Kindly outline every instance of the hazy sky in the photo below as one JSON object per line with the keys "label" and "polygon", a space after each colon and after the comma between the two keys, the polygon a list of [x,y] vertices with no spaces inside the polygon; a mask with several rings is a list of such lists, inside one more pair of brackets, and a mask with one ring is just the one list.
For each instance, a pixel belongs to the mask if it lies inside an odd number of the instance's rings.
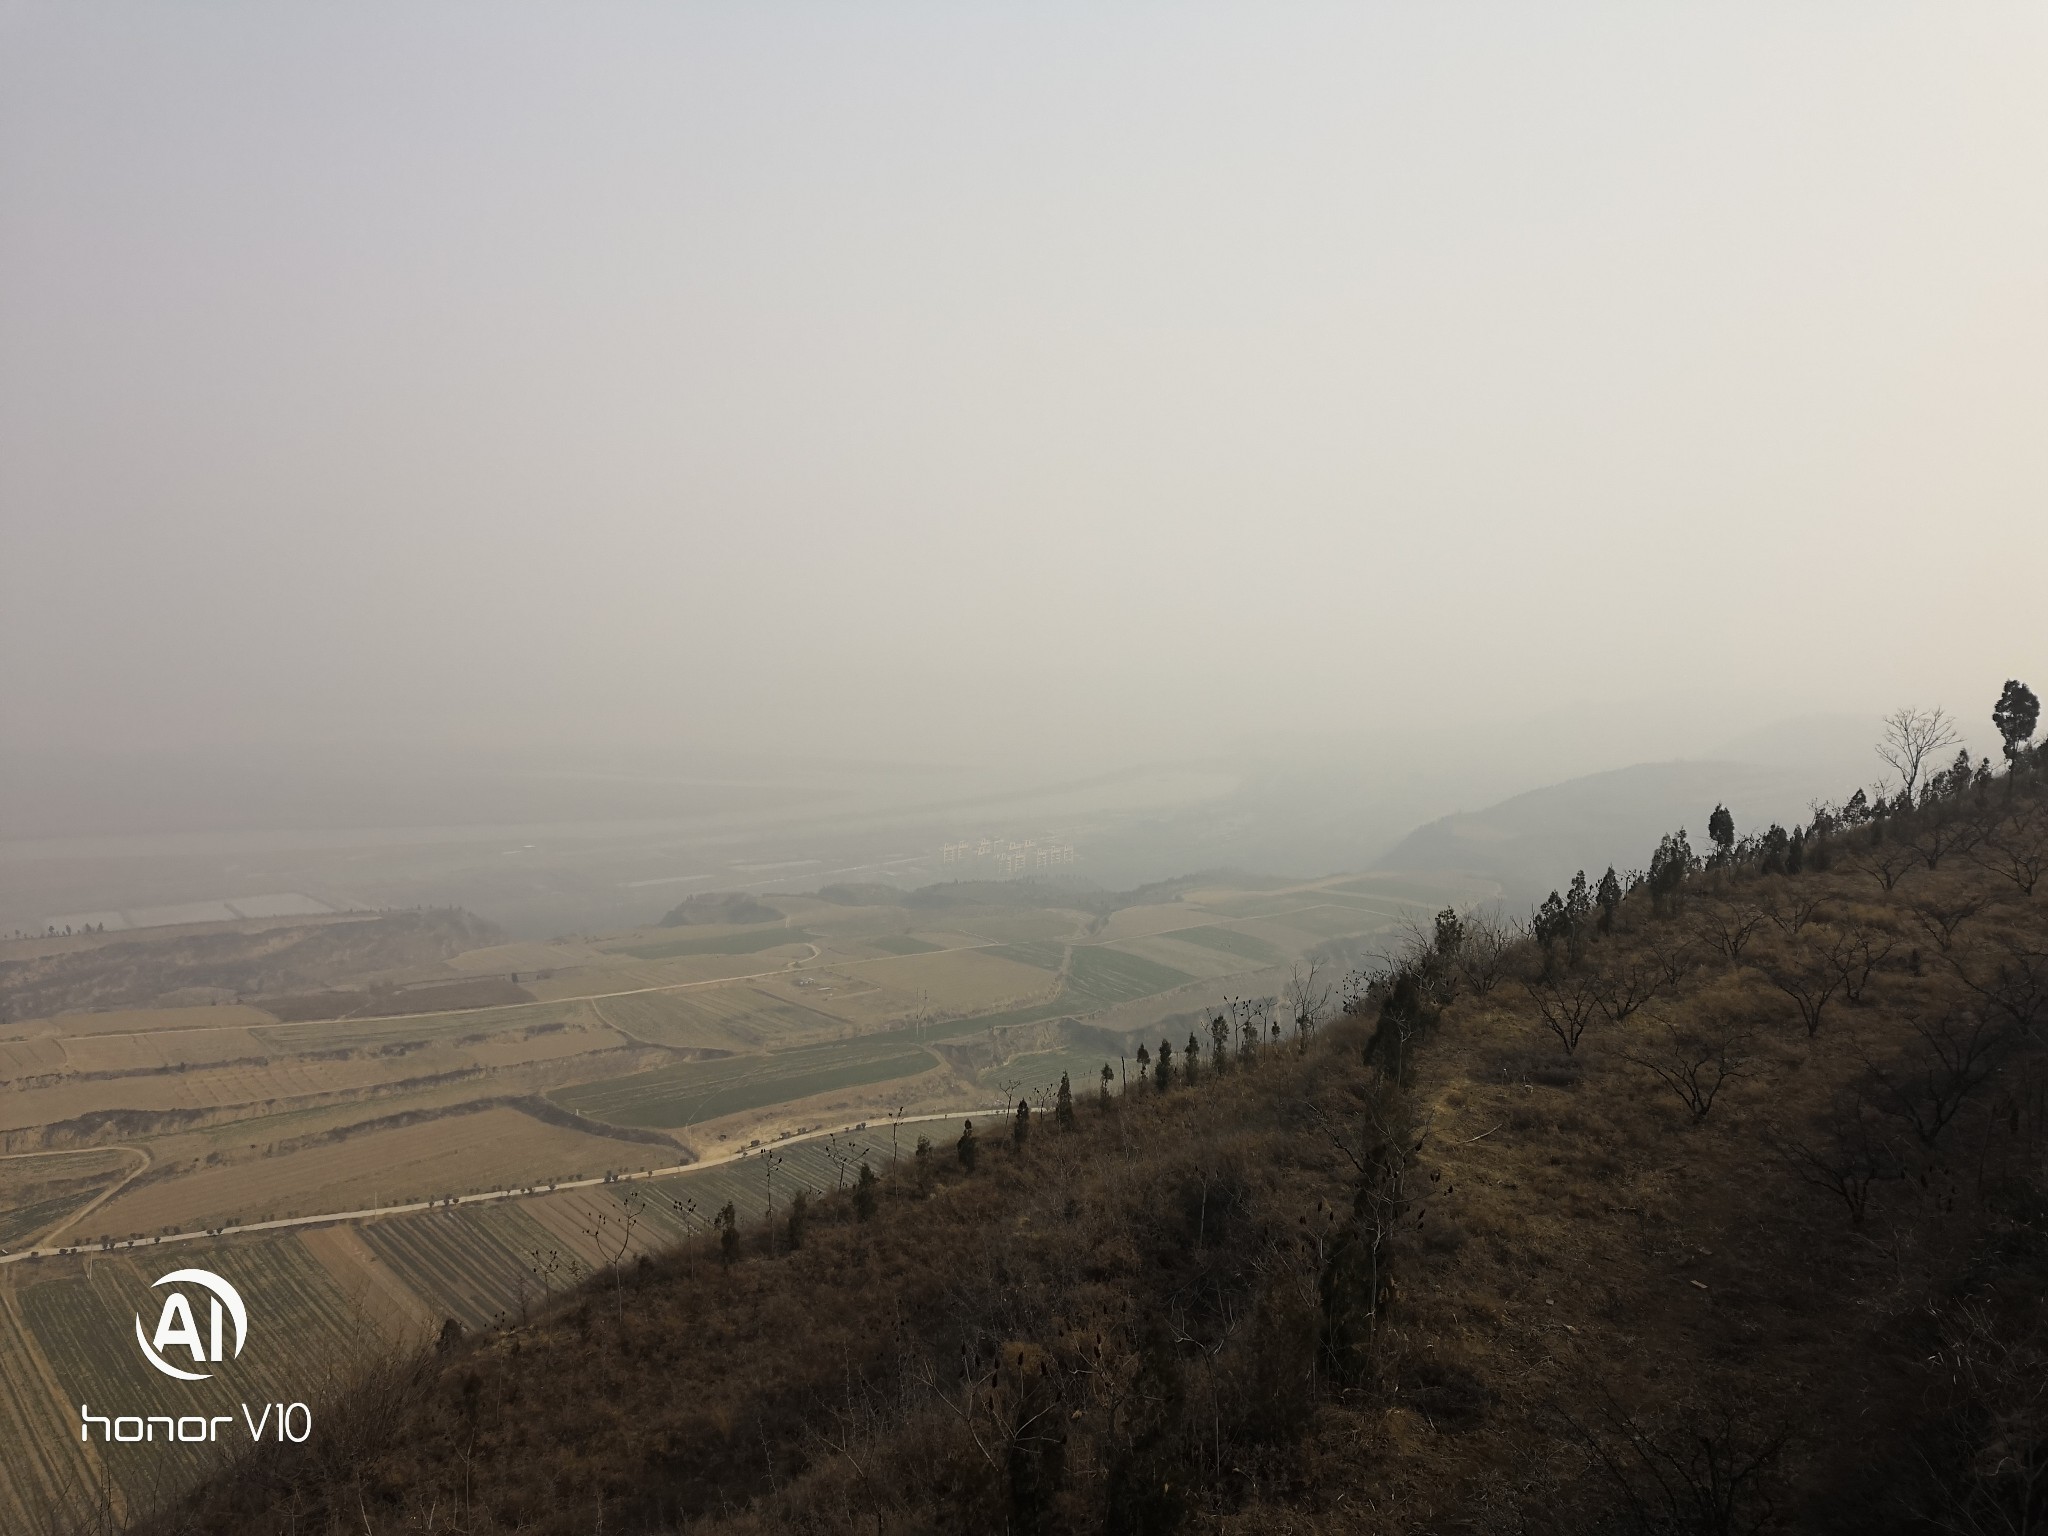
{"label": "hazy sky", "polygon": [[46,746],[672,741],[889,755],[1130,754],[1328,718],[1387,730],[1663,692],[1756,700],[1756,714],[1940,700],[1976,718],[2011,672],[2048,687],[2048,9],[2011,5],[553,5],[0,4],[0,704],[15,742]]}

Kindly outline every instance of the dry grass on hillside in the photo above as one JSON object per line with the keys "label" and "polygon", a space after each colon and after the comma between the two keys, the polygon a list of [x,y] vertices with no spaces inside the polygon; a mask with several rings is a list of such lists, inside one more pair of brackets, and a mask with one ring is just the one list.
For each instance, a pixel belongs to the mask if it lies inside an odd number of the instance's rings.
{"label": "dry grass on hillside", "polygon": [[1622,901],[1608,934],[1583,920],[1498,951],[1469,924],[1417,949],[1304,1048],[1281,1041],[1219,1075],[1205,1044],[1198,1079],[1098,1107],[1093,1084],[1076,1084],[1077,1129],[1035,1119],[1021,1148],[987,1124],[972,1172],[948,1148],[884,1185],[871,1221],[845,1195],[819,1204],[794,1252],[783,1219],[741,1232],[730,1268],[698,1249],[600,1277],[522,1326],[395,1365],[333,1411],[304,1450],[266,1452],[143,1529],[170,1532],[1269,1532],[2010,1532],[2048,1522],[2048,1070],[2048,916],[2004,859],[2044,852],[2042,800],[2033,781],[1979,785],[1879,822],[1822,826],[1796,874],[1759,872],[1782,848],[1721,868],[1684,867]]}

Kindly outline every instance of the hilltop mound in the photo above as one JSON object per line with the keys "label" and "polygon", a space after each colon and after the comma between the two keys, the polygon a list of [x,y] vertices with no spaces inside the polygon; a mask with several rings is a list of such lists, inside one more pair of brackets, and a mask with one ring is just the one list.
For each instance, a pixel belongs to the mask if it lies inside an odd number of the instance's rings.
{"label": "hilltop mound", "polygon": [[658,926],[669,927],[716,924],[741,925],[783,920],[784,913],[743,892],[707,893],[689,896],[663,916]]}
{"label": "hilltop mound", "polygon": [[1946,773],[1917,805],[1848,808],[1703,862],[1667,838],[1634,888],[1544,914],[1526,940],[1450,912],[1398,963],[1349,987],[1347,1010],[1318,1030],[1245,1006],[1172,1052],[1169,1078],[1109,1099],[1076,1084],[1073,1111],[980,1124],[974,1153],[926,1148],[863,1195],[849,1188],[747,1230],[730,1211],[715,1240],[593,1281],[528,1321],[398,1363],[329,1411],[308,1446],[267,1448],[143,1529],[158,1533],[478,1531],[1121,1531],[1893,1532],[2026,1530],[2048,1503],[2048,956],[2048,803],[2039,777],[2001,781]]}
{"label": "hilltop mound", "polygon": [[6,997],[6,1016],[35,1018],[73,1010],[144,1007],[183,991],[219,997],[302,994],[378,973],[431,972],[456,954],[503,941],[502,930],[464,910],[440,908],[305,921],[281,921],[224,930],[110,935],[89,946],[73,947],[28,959],[0,961],[0,997]]}

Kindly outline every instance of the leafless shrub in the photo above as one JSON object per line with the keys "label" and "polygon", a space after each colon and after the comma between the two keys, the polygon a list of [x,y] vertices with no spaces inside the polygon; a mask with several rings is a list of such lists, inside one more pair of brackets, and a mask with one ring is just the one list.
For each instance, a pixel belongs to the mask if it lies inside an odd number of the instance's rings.
{"label": "leafless shrub", "polygon": [[[1899,842],[1881,841],[1864,847],[1858,853],[1850,866],[1876,880],[1884,891],[1891,892],[1906,875],[1921,865],[1921,857],[1915,850]],[[1873,829],[1874,835],[1882,836],[1883,829],[1881,824]]]}
{"label": "leafless shrub", "polygon": [[2048,1014],[2048,950],[2035,949],[2019,939],[2008,935],[1972,954],[1952,953],[1947,957],[1958,978],[1992,1010],[2009,1021],[2020,1032],[2036,1039]]}
{"label": "leafless shrub", "polygon": [[1844,974],[1829,947],[1807,945],[1765,959],[1760,967],[1773,986],[1793,1001],[1809,1039],[1817,1035],[1827,1005],[1844,984]]}
{"label": "leafless shrub", "polygon": [[1909,1015],[1907,1020],[1918,1042],[1893,1062],[1871,1067],[1872,1099],[1879,1107],[1905,1121],[1921,1144],[1931,1149],[1968,1100],[1997,1071],[2011,1044],[2011,1033],[1974,1010],[1949,1009],[1931,1016]]}
{"label": "leafless shrub", "polygon": [[1829,893],[1795,886],[1785,891],[1772,893],[1761,904],[1773,924],[1788,938],[1797,938],[1804,927],[1818,918],[1821,909],[1833,898]]}
{"label": "leafless shrub", "polygon": [[2019,801],[2006,816],[1992,824],[1978,844],[1969,851],[1969,857],[1980,866],[2010,881],[2024,896],[2031,897],[2048,866],[2048,806],[2035,797]]}
{"label": "leafless shrub", "polygon": [[1675,928],[1661,930],[1653,927],[1649,932],[1649,943],[1653,959],[1666,984],[1675,986],[1693,971],[1699,960],[1697,944],[1692,934]]}
{"label": "leafless shrub", "polygon": [[1705,1120],[1720,1089],[1731,1079],[1743,1075],[1750,1035],[1725,1023],[1682,1028],[1666,1023],[1662,1026],[1666,1044],[1660,1049],[1645,1045],[1623,1050],[1624,1059],[1649,1071],[1681,1100],[1695,1124]]}
{"label": "leafless shrub", "polygon": [[1598,1418],[1585,1422],[1559,1410],[1569,1435],[1579,1445],[1620,1504],[1624,1530],[1635,1536],[1757,1536],[1777,1526],[1775,1496],[1789,1435],[1785,1429],[1759,1423],[1752,1406],[1724,1402],[1682,1409],[1669,1424],[1646,1423],[1625,1409],[1603,1385]]}
{"label": "leafless shrub", "polygon": [[1507,973],[1511,951],[1521,936],[1498,912],[1474,909],[1464,916],[1464,940],[1456,959],[1457,974],[1469,991],[1478,996],[1490,994]]}
{"label": "leafless shrub", "polygon": [[1907,908],[1917,924],[1944,953],[1949,950],[1961,926],[1982,911],[1987,903],[1983,896],[1972,893],[1950,896],[1929,895],[1907,903]]}
{"label": "leafless shrub", "polygon": [[1546,1029],[1556,1037],[1567,1055],[1574,1054],[1586,1028],[1599,1007],[1599,993],[1593,978],[1581,972],[1522,984],[1536,1005]]}
{"label": "leafless shrub", "polygon": [[1940,1318],[1941,1347],[1928,1363],[1947,1395],[1946,1443],[1928,1460],[1936,1475],[1937,1495],[1918,1512],[1931,1528],[1957,1536],[2015,1536],[2040,1530],[2043,1510],[2048,1510],[2048,1342],[2038,1329],[2008,1337],[1985,1306],[1970,1302]]}
{"label": "leafless shrub", "polygon": [[1591,970],[1587,978],[1600,1012],[1611,1023],[1619,1025],[1655,997],[1665,984],[1663,974],[1654,960],[1635,955],[1614,957]]}
{"label": "leafless shrub", "polygon": [[1825,1191],[1844,1201],[1852,1226],[1860,1228],[1866,1218],[1871,1190],[1876,1183],[1904,1179],[1908,1169],[1875,1112],[1860,1093],[1837,1093],[1828,1112],[1820,1118],[1811,1137],[1792,1138],[1776,1133],[1766,1136],[1766,1144],[1780,1162],[1808,1185]]}
{"label": "leafless shrub", "polygon": [[1838,978],[1842,995],[1850,1004],[1860,1004],[1872,978],[1893,949],[1894,941],[1889,933],[1857,925],[1844,925],[1813,952],[1819,963]]}
{"label": "leafless shrub", "polygon": [[1938,868],[1942,859],[1954,853],[1968,853],[1983,839],[1984,827],[1961,806],[1945,801],[1925,805],[1905,823],[1900,839],[1902,844],[1916,854],[1929,871]]}
{"label": "leafless shrub", "polygon": [[1320,965],[1311,960],[1305,968],[1297,961],[1284,990],[1284,997],[1295,1026],[1297,1044],[1304,1048],[1314,1034],[1317,1025],[1330,1005],[1332,986],[1319,980]]}
{"label": "leafless shrub", "polygon": [[1738,964],[1743,950],[1771,914],[1753,902],[1715,899],[1700,904],[1700,927],[1713,948],[1723,955],[1731,966]]}

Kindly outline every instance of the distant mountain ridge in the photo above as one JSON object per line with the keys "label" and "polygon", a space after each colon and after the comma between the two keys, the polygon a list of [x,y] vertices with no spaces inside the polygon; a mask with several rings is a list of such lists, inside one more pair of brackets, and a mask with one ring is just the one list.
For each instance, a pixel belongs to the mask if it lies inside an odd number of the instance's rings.
{"label": "distant mountain ridge", "polygon": [[1584,868],[1592,877],[1611,864],[1620,870],[1643,867],[1662,834],[1684,826],[1702,844],[1707,818],[1717,803],[1727,803],[1741,832],[1803,817],[1812,800],[1845,796],[1854,787],[1819,769],[1736,762],[1687,760],[1642,764],[1578,777],[1522,793],[1480,811],[1455,813],[1416,828],[1377,861],[1375,868],[1394,870],[1444,870],[1487,876],[1502,882],[1511,900],[1538,900],[1572,870]]}

